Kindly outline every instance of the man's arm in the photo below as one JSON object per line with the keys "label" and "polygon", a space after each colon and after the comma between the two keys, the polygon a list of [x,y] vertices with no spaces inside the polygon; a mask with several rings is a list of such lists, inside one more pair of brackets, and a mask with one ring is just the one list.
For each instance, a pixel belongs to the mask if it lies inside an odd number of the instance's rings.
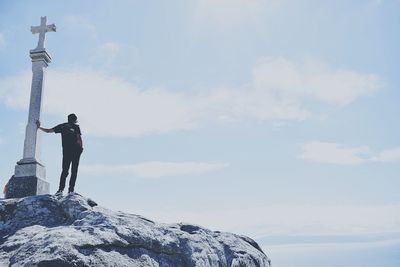
{"label": "man's arm", "polygon": [[38,119],[36,122],[38,129],[39,129],[47,133],[51,133],[55,131],[54,130],[53,128],[44,128],[40,126],[40,122]]}

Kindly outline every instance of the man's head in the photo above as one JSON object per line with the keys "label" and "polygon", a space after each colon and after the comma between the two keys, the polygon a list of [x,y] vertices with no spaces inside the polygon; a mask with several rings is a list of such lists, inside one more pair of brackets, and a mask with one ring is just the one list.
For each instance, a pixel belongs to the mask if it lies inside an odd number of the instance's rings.
{"label": "man's head", "polygon": [[74,114],[69,114],[68,117],[68,122],[71,123],[76,123],[77,121],[77,116]]}

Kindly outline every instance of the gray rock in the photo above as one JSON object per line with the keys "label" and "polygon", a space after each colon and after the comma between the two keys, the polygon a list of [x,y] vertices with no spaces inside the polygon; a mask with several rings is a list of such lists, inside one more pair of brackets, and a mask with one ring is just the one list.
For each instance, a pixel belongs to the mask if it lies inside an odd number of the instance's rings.
{"label": "gray rock", "polygon": [[10,199],[0,200],[0,266],[55,266],[59,267],[82,266],[148,266],[161,267],[190,266],[202,267],[211,266],[219,267],[230,266],[234,267],[265,266],[270,266],[270,261],[255,241],[247,237],[229,233],[213,231],[194,225],[181,223],[175,224],[164,224],[154,222],[141,216],[112,211],[99,206],[92,200],[83,197],[77,194],[61,197],[48,195],[32,196],[19,199]]}

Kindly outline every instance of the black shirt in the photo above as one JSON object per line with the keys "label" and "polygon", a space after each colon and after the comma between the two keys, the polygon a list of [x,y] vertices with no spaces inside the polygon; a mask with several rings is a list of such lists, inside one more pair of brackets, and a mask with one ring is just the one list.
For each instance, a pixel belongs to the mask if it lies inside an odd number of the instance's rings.
{"label": "black shirt", "polygon": [[78,135],[81,135],[81,133],[79,125],[72,123],[63,123],[54,127],[53,129],[55,133],[61,133],[63,150],[65,151],[66,150],[70,151],[74,150],[79,149],[81,148],[79,144],[78,143]]}

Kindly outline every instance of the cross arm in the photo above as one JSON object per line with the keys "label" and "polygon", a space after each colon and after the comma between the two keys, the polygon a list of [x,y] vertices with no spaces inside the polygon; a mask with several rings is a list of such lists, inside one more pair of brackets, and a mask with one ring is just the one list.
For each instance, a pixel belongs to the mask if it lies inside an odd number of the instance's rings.
{"label": "cross arm", "polygon": [[40,33],[40,26],[31,26],[31,30],[32,34]]}
{"label": "cross arm", "polygon": [[47,25],[46,28],[46,32],[56,32],[56,25],[54,24],[50,24],[52,25]]}
{"label": "cross arm", "polygon": [[[31,26],[31,30],[32,34],[40,33],[42,31],[42,27],[40,26]],[[46,32],[56,32],[56,25],[54,24],[50,24],[52,25],[47,25],[46,28]]]}

